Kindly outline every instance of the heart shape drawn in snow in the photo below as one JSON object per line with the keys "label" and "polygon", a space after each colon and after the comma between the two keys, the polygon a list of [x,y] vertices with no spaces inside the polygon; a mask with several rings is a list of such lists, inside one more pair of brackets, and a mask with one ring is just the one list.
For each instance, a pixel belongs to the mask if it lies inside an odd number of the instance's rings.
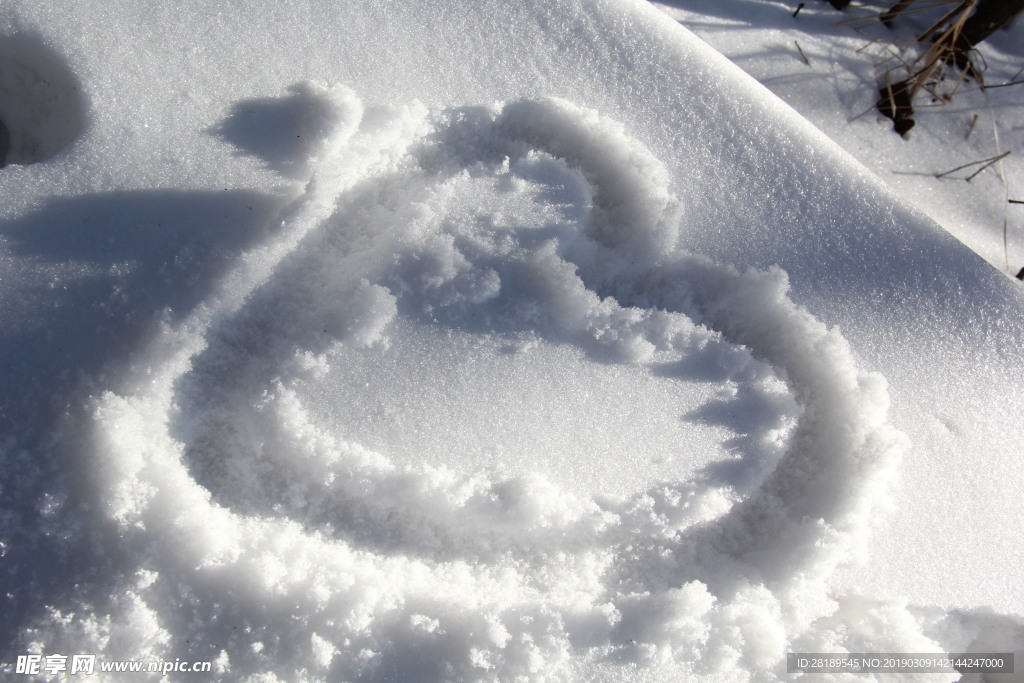
{"label": "heart shape drawn in snow", "polygon": [[[159,378],[135,396],[104,395],[96,406],[100,484],[106,511],[160,581],[146,590],[199,595],[251,625],[248,635],[231,634],[231,672],[276,670],[297,657],[332,676],[503,677],[555,672],[575,658],[611,663],[674,661],[704,674],[734,665],[771,666],[784,656],[786,638],[756,624],[805,625],[825,608],[807,598],[865,536],[871,511],[905,444],[888,424],[885,380],[859,370],[844,339],[789,301],[784,272],[742,272],[675,249],[681,214],[663,165],[619,124],[560,100],[518,101],[494,107],[366,109],[348,89],[299,86],[308,101],[305,135],[318,141],[306,192],[285,210],[279,234],[249,255],[190,320],[163,335]],[[351,440],[333,405],[362,401],[351,369],[398,348],[405,359],[424,343],[434,350],[421,364],[436,363],[447,338],[458,357],[467,337],[481,338],[483,367],[537,347],[613,367],[692,357],[713,345],[751,381],[780,378],[798,409],[773,468],[739,500],[701,478],[662,484],[621,499],[571,494],[543,477],[472,472],[395,458]],[[160,599],[146,603],[161,618]]]}

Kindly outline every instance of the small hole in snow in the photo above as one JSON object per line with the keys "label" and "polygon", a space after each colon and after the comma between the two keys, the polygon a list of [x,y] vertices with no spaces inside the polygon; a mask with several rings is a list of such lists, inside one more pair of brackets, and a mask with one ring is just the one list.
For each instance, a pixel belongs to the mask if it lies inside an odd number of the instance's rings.
{"label": "small hole in snow", "polygon": [[47,160],[69,145],[81,131],[83,123],[83,109],[77,81],[63,59],[36,37],[24,33],[8,36],[0,36],[0,167],[11,164],[31,164]]}

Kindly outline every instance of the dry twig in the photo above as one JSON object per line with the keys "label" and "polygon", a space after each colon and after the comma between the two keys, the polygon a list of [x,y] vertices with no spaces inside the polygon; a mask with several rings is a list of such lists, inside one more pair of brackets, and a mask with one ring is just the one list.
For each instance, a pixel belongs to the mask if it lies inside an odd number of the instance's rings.
{"label": "dry twig", "polygon": [[802,60],[807,66],[811,66],[811,64],[798,42],[799,41],[794,41],[794,42]]}
{"label": "dry twig", "polygon": [[968,178],[965,180],[970,180],[983,170],[993,164],[1009,155],[1012,151],[1007,151],[996,156],[986,159],[976,161],[965,164],[945,172],[933,174],[935,178],[940,178],[960,170],[979,164],[985,164]]}

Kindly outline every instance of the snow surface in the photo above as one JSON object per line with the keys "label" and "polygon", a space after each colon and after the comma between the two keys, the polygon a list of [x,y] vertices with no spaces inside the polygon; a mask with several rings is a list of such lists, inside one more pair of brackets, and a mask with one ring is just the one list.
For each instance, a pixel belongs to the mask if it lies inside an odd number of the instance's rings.
{"label": "snow surface", "polygon": [[[1019,86],[1001,87],[1020,78],[1024,47],[1024,20],[991,36],[979,46],[975,59],[989,88],[983,90],[975,79],[962,80],[952,71],[932,89],[936,95],[949,96],[949,101],[922,93],[914,100],[916,126],[904,139],[894,134],[891,120],[880,115],[875,107],[880,82],[897,82],[907,76],[901,64],[913,62],[923,51],[913,40],[950,9],[941,3],[918,3],[886,29],[876,18],[882,7],[871,3],[855,4],[840,13],[825,2],[810,2],[794,17],[796,3],[767,0],[754,3],[743,0],[667,0],[656,5],[690,29],[797,110],[906,199],[1007,275],[1014,276],[1024,265],[1024,207],[1006,202],[1024,193],[1024,97]],[[964,182],[982,168],[979,162],[1010,151],[1010,155]],[[965,169],[935,177],[967,164]]]}
{"label": "snow surface", "polygon": [[4,663],[30,652],[212,661],[220,680],[785,679],[786,651],[1024,651],[1020,463],[1021,291],[900,199],[797,114],[658,10],[642,2],[234,3],[11,3],[0,7],[0,77],[13,149],[37,149],[0,171],[5,376],[0,527]]}

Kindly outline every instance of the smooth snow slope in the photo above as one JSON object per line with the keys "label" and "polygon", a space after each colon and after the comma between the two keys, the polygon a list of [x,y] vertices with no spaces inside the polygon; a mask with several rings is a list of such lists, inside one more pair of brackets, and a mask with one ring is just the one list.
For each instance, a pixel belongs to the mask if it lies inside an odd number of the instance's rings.
{"label": "smooth snow slope", "polygon": [[0,83],[23,100],[23,112],[75,101],[79,116],[41,133],[10,126],[20,145],[80,129],[73,143],[45,161],[3,169],[4,434],[2,470],[3,662],[28,652],[212,661],[224,680],[718,677],[722,680],[785,678],[786,651],[1024,650],[1021,620],[973,607],[1022,612],[1019,461],[1022,296],[1004,278],[893,196],[789,108],[645,3],[239,3],[214,9],[199,3],[8,3],[1,11],[4,39],[31,46],[23,63],[0,62]]}
{"label": "smooth snow slope", "polygon": [[[671,0],[656,4],[784,100],[911,203],[1011,278],[1024,266],[1024,207],[1006,204],[1024,185],[1024,161],[1018,152],[1024,139],[1024,101],[1017,86],[1001,87],[1019,77],[1024,49],[1024,21],[986,38],[974,57],[989,88],[982,90],[975,79],[960,81],[952,70],[933,90],[949,97],[948,101],[922,95],[914,100],[916,127],[904,138],[894,133],[892,121],[876,110],[879,83],[896,82],[907,76],[898,66],[916,60],[924,50],[913,41],[950,8],[922,3],[886,28],[878,21],[879,7],[867,3],[838,12],[826,2],[809,3],[794,17],[796,3],[780,0],[751,3],[746,0]],[[983,166],[977,163],[1008,151],[1010,155],[964,182]],[[967,165],[961,171],[946,172]]]}

